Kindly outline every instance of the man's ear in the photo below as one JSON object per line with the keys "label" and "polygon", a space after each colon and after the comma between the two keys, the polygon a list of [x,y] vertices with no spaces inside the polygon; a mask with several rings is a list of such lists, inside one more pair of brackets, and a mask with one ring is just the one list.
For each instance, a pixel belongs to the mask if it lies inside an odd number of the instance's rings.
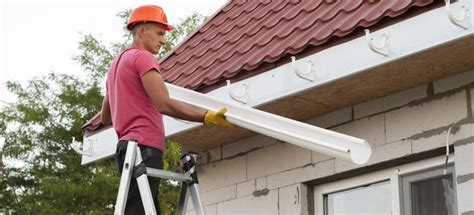
{"label": "man's ear", "polygon": [[143,37],[143,34],[146,29],[145,28],[143,25],[136,26],[137,29],[136,34],[139,38]]}

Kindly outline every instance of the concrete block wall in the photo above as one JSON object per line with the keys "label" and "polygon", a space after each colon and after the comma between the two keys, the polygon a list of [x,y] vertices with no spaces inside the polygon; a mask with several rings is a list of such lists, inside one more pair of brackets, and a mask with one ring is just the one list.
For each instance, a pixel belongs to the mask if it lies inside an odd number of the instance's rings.
{"label": "concrete block wall", "polygon": [[[470,214],[474,210],[473,201],[474,173],[473,166],[474,130],[473,105],[474,95],[474,70],[466,72],[409,89],[329,113],[310,120],[307,123],[368,140],[372,147],[373,153],[368,163],[358,166],[347,161],[304,149],[278,140],[259,135],[221,146],[200,154],[202,163],[198,167],[202,197],[209,214],[308,214],[308,198],[306,194],[310,188],[304,182],[398,158],[445,146],[448,129],[453,126],[450,136],[450,144],[459,143],[455,147],[455,163],[458,176],[458,188],[467,187],[458,193],[459,212]],[[459,167],[458,163],[468,163]],[[188,209],[193,210],[191,205]]]}

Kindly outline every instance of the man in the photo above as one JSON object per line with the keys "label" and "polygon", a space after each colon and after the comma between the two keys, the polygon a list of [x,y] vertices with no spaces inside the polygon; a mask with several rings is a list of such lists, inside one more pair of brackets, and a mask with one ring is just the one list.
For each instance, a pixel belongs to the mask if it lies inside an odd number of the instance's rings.
{"label": "man", "polygon": [[[170,98],[163,80],[160,75],[160,68],[155,56],[159,51],[160,47],[165,43],[165,32],[173,29],[168,23],[164,11],[159,6],[147,5],[133,9],[126,27],[133,34],[133,44],[114,59],[108,71],[106,84],[107,92],[102,105],[101,116],[103,125],[112,123],[119,139],[116,151],[116,159],[119,172],[121,175],[128,140],[134,140],[138,141],[145,165],[152,168],[163,169],[162,159],[165,148],[164,130],[162,114],[185,120],[224,126],[230,126],[224,115],[227,109],[223,108],[217,112],[200,110],[186,104]],[[130,185],[130,189],[126,206],[125,214],[144,214],[144,210],[136,181],[134,178]],[[149,178],[150,187],[155,201],[155,207],[159,213],[159,206],[156,198],[159,186],[159,179]]]}

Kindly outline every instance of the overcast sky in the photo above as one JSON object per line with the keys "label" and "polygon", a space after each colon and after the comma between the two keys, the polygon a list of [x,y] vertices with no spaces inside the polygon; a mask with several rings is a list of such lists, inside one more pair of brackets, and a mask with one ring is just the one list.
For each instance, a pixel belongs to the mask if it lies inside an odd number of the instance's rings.
{"label": "overcast sky", "polygon": [[160,5],[166,11],[170,24],[177,24],[179,20],[195,12],[210,16],[225,4],[227,0],[156,0],[152,1],[138,0],[81,0],[10,0],[4,1],[0,0],[0,105],[5,101],[13,101],[13,97],[6,92],[5,81],[19,81],[24,83],[34,77],[44,75],[50,72],[81,74],[82,68],[71,58],[80,53],[77,49],[81,35],[90,33],[107,44],[120,41],[123,34],[123,21],[115,15],[123,10],[147,4],[153,4]]}

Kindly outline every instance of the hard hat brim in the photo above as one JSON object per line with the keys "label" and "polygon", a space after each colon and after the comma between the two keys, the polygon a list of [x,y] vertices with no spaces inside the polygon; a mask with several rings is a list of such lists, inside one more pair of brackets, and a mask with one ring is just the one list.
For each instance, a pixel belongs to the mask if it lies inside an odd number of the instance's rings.
{"label": "hard hat brim", "polygon": [[171,31],[174,30],[174,27],[165,23],[157,22],[146,21],[143,21],[139,22],[135,22],[127,24],[126,28],[130,31],[132,31],[133,28],[139,24],[146,23],[157,23],[161,24],[165,26],[165,30],[167,31]]}

